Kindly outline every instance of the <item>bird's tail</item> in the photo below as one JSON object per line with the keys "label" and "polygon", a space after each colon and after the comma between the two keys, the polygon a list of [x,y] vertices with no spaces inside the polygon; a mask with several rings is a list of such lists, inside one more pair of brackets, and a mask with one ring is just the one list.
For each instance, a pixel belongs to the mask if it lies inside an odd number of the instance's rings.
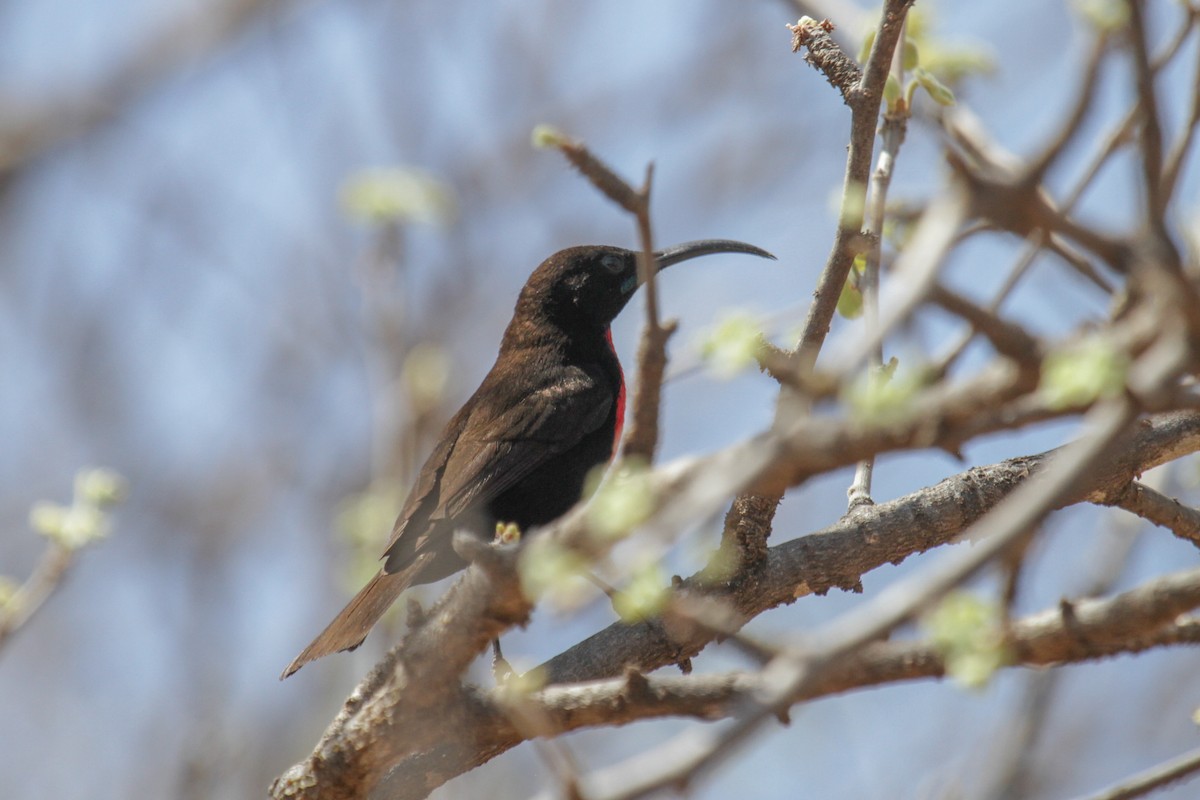
{"label": "bird's tail", "polygon": [[281,676],[281,680],[286,678],[311,661],[336,652],[355,649],[362,643],[371,629],[404,590],[411,584],[424,563],[424,559],[420,559],[397,573],[387,573],[382,570],[373,577],[315,639],[290,663]]}

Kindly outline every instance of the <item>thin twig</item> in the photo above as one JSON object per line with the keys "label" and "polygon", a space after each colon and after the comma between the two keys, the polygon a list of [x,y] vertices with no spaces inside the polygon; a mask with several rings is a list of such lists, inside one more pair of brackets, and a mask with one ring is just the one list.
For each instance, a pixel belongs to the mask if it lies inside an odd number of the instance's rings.
{"label": "thin twig", "polygon": [[1168,260],[1173,267],[1177,268],[1179,256],[1167,228],[1166,213],[1170,195],[1164,191],[1163,174],[1163,133],[1149,46],[1143,3],[1139,0],[1127,0],[1126,4],[1129,10],[1130,38],[1135,70],[1140,121],[1140,148],[1143,182],[1146,193],[1146,214],[1144,222],[1154,238],[1159,257]]}
{"label": "thin twig", "polygon": [[555,131],[548,133],[547,142],[557,148],[591,183],[611,200],[635,217],[641,249],[638,256],[639,282],[644,285],[645,294],[646,322],[638,348],[637,378],[633,395],[631,420],[622,444],[622,458],[636,460],[646,464],[653,462],[659,439],[658,421],[661,404],[661,393],[667,363],[666,344],[678,326],[673,320],[660,324],[656,280],[657,266],[654,253],[650,206],[654,167],[652,163],[647,165],[642,186],[636,190],[589,150],[583,142]]}
{"label": "thin twig", "polygon": [[1156,790],[1180,781],[1194,777],[1200,770],[1200,747],[1154,767],[1144,772],[1122,781],[1115,785],[1096,794],[1087,796],[1085,800],[1129,800],[1147,795]]}
{"label": "thin twig", "polygon": [[661,394],[667,362],[666,344],[678,327],[673,320],[660,325],[656,281],[657,265],[654,254],[650,209],[650,200],[653,175],[653,164],[648,164],[642,188],[637,192],[638,200],[636,217],[641,249],[638,266],[645,293],[646,320],[638,350],[637,379],[633,396],[632,415],[623,443],[623,458],[640,460],[643,464],[652,463],[659,441],[659,416],[661,405]]}
{"label": "thin twig", "polygon": [[[880,151],[875,168],[872,172],[864,228],[865,238],[868,244],[864,269],[859,282],[862,298],[864,318],[868,337],[873,338],[879,325],[879,290],[882,255],[882,240],[886,217],[887,198],[895,162],[906,136],[909,111],[903,97],[883,114]],[[848,509],[852,511],[858,506],[872,504],[871,489],[875,459],[871,458],[858,463],[852,483],[848,490]],[[898,44],[893,55],[892,73],[899,86],[904,83],[902,50],[904,46],[905,26],[902,25]],[[883,343],[881,337],[878,346],[870,353],[868,369],[875,373],[877,380],[888,380],[883,373]]]}
{"label": "thin twig", "polygon": [[[1171,149],[1166,158],[1162,178],[1162,191],[1168,199],[1173,195],[1180,175],[1187,158],[1191,151],[1197,130],[1200,126],[1200,92],[1192,92],[1190,109],[1182,133]],[[1197,14],[1195,9],[1189,7],[1187,19],[1181,27],[1177,40],[1181,43],[1195,26]],[[1200,86],[1200,48],[1196,49],[1196,63],[1193,68],[1192,87]]]}
{"label": "thin twig", "polygon": [[73,551],[55,540],[50,540],[29,578],[13,594],[4,605],[0,619],[0,649],[6,644],[10,637],[23,627],[44,604],[62,582],[73,560]]}
{"label": "thin twig", "polygon": [[814,301],[806,318],[797,353],[803,368],[812,366],[828,332],[840,293],[850,269],[860,241],[865,193],[870,173],[878,115],[884,87],[907,11],[913,0],[887,0],[865,69],[853,92],[843,92],[851,108],[851,131],[839,215],[839,224],[832,248],[814,294]]}

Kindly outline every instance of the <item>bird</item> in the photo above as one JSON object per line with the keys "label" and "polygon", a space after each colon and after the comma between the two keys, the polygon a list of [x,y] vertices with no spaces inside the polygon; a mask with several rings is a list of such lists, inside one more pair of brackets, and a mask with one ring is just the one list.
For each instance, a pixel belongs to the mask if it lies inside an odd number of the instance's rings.
{"label": "bird", "polygon": [[[576,246],[555,252],[535,269],[519,293],[512,318],[502,337],[496,361],[474,393],[450,421],[420,471],[396,521],[378,572],[328,625],[284,670],[281,680],[317,658],[358,647],[375,624],[407,587],[440,580],[467,566],[451,546],[454,531],[465,530],[490,541],[499,525],[514,524],[524,532],[553,521],[580,501],[589,472],[613,458],[622,432],[626,395],[623,372],[613,344],[611,325],[641,284],[637,252],[613,245]],[[739,241],[710,239],[683,243],[653,253],[658,271],[691,258],[718,253],[742,253],[775,260],[766,250]]]}

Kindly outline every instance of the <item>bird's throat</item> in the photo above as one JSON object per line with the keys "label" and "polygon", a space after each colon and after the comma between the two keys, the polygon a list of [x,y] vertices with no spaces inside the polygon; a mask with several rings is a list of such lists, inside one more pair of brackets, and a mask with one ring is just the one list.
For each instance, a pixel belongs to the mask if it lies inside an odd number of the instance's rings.
{"label": "bird's throat", "polygon": [[624,424],[626,403],[626,386],[623,371],[612,340],[611,328],[605,328],[605,338],[617,364],[619,384],[616,405],[616,415],[614,429],[614,435],[610,459],[615,455],[619,446]]}

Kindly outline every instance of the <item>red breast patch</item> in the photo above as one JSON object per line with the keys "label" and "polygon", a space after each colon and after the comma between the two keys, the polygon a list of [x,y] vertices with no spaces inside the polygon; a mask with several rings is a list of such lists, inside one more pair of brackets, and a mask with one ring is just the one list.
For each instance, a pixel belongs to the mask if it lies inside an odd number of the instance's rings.
{"label": "red breast patch", "polygon": [[[623,370],[617,360],[619,383],[616,408],[616,417],[614,431],[614,437],[610,459],[616,454],[620,441],[623,429],[626,404],[626,389]],[[616,353],[612,338],[611,329],[606,329],[605,338],[615,358]]]}

